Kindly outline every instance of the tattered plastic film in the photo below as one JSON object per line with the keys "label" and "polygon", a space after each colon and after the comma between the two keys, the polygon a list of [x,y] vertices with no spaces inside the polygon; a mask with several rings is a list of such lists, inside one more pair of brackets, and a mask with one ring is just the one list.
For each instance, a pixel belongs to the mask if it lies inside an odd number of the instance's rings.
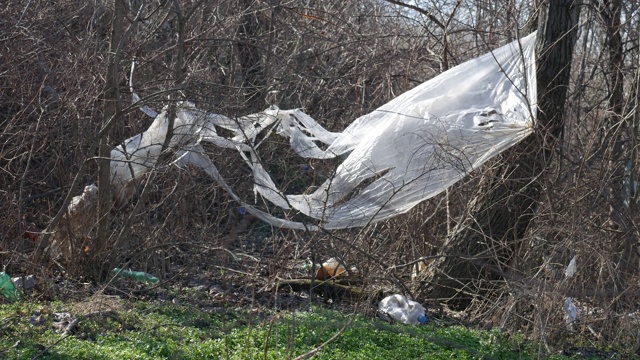
{"label": "tattered plastic film", "polygon": [[[198,144],[206,141],[220,147],[237,149],[254,176],[254,191],[268,201],[283,209],[294,209],[310,218],[306,223],[278,219],[242,202],[248,212],[276,226],[311,230],[355,227],[390,218],[409,210],[417,204],[440,193],[496,155],[517,143],[533,131],[536,108],[535,55],[535,33],[527,37],[451,69],[392,100],[378,109],[357,119],[341,133],[330,132],[301,110],[283,110],[273,107],[262,112],[237,119],[201,112],[189,103],[180,104],[175,123],[187,131],[171,144],[180,156],[180,164],[190,164],[201,167],[227,190],[234,199],[241,200],[222,178],[209,157]],[[256,137],[274,123],[278,134],[289,138],[292,149],[303,158],[329,159],[341,155],[348,155],[332,176],[310,194],[283,194],[261,164]],[[146,132],[130,139],[112,153],[112,177],[114,185],[131,183],[154,165],[158,155],[158,145],[163,143],[167,125],[165,108]],[[216,133],[215,125],[233,131],[233,136],[223,137]],[[148,114],[153,114],[153,110],[142,108]]]}

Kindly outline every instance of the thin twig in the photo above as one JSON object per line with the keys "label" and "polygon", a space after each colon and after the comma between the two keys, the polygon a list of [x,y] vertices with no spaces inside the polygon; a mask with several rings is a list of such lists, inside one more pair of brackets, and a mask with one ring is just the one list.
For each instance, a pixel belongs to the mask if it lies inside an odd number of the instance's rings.
{"label": "thin twig", "polygon": [[385,0],[385,1],[395,5],[411,9],[420,13],[426,16],[430,20],[435,23],[438,27],[444,30],[446,28],[445,24],[444,24],[439,20],[430,12],[417,6],[404,3],[404,2],[396,0]]}

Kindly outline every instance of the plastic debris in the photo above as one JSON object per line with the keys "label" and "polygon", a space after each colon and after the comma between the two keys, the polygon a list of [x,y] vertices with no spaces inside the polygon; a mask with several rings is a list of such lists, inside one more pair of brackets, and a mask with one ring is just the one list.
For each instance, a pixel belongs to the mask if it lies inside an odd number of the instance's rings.
{"label": "plastic debris", "polygon": [[343,263],[334,258],[331,258],[323,263],[321,267],[317,270],[316,275],[316,280],[323,280],[336,279],[345,275],[347,271]]}
{"label": "plastic debris", "polygon": [[95,184],[91,184],[84,187],[82,195],[74,196],[71,201],[68,207],[68,212],[72,215],[82,211],[86,211],[87,207],[93,207],[98,195],[98,188]]}
{"label": "plastic debris", "polygon": [[53,233],[53,237],[48,250],[49,255],[56,260],[61,258],[68,262],[73,262],[77,256],[84,250],[83,243],[87,243],[91,241],[91,233],[97,222],[98,187],[92,184],[85,186],[81,195],[74,196],[69,205],[66,213],[58,224]]}
{"label": "plastic debris", "polygon": [[427,265],[425,261],[419,261],[419,262],[413,265],[412,267],[411,280],[414,281],[418,278],[419,274],[426,269]]}
{"label": "plastic debris", "polygon": [[312,268],[313,263],[310,261],[308,261],[304,263],[301,267],[301,269],[306,271]]}
{"label": "plastic debris", "polygon": [[19,292],[16,288],[9,275],[4,272],[0,272],[0,293],[10,302],[14,302],[19,300],[21,296]]}
{"label": "plastic debris", "polygon": [[577,270],[576,260],[576,256],[574,256],[570,261],[570,262],[565,271],[565,276],[568,278],[572,278],[575,274]]}
{"label": "plastic debris", "polygon": [[28,290],[34,287],[36,283],[35,277],[32,275],[27,275],[29,276],[11,278],[16,288],[24,290]]}
{"label": "plastic debris", "polygon": [[22,221],[20,224],[20,228],[22,232],[22,236],[23,238],[31,240],[32,242],[36,242],[41,234],[41,230],[36,227],[35,224],[27,222],[28,221]]}
{"label": "plastic debris", "polygon": [[[274,106],[261,112],[233,119],[219,114],[204,112],[188,101],[176,104],[173,136],[168,147],[175,150],[177,166],[190,165],[200,167],[218,183],[253,216],[278,227],[313,231],[359,227],[405,213],[419,203],[440,193],[495,156],[533,133],[537,104],[534,33],[453,68],[406,92],[370,113],[357,118],[343,132],[330,132],[300,109],[282,110]],[[111,152],[112,186],[120,204],[129,200],[135,191],[135,185],[157,162],[168,131],[168,106],[158,113],[140,104],[142,111],[155,118],[148,130],[125,141]],[[279,188],[265,168],[258,151],[261,143],[274,132],[288,139],[292,149],[303,159],[327,159],[344,156],[344,160],[323,184],[300,194],[286,194]],[[243,202],[221,175],[213,162],[204,150],[203,141],[221,148],[235,149],[253,173],[254,193],[263,199],[285,210],[293,209],[309,217],[311,221],[298,222],[276,217]],[[217,132],[218,127],[229,131],[229,137]],[[140,98],[133,93],[134,103]]]}
{"label": "plastic debris", "polygon": [[567,325],[567,329],[570,331],[574,331],[574,324],[576,320],[577,316],[577,310],[570,297],[567,297],[564,302],[564,318]]}
{"label": "plastic debris", "polygon": [[399,294],[395,294],[385,298],[379,303],[378,310],[378,316],[383,319],[389,321],[396,321],[411,325],[425,324],[427,320],[424,307],[419,303],[408,299],[404,296]]}
{"label": "plastic debris", "polygon": [[67,335],[71,334],[78,323],[78,318],[74,315],[70,313],[62,312],[53,312],[54,323],[53,321],[52,326],[58,333],[62,333],[63,335]]}
{"label": "plastic debris", "polygon": [[626,208],[630,206],[632,199],[635,199],[637,193],[638,187],[638,182],[635,178],[638,176],[632,173],[632,164],[631,160],[627,160],[625,164],[625,173],[623,183],[623,203]]}
{"label": "plastic debris", "polygon": [[119,268],[115,268],[111,271],[114,275],[126,278],[131,278],[140,281],[154,283],[160,282],[158,278],[145,272],[139,271],[124,270]]}
{"label": "plastic debris", "polygon": [[30,316],[28,320],[27,320],[30,325],[38,327],[41,326],[45,325],[46,321],[46,319],[45,315],[41,313],[37,313]]}

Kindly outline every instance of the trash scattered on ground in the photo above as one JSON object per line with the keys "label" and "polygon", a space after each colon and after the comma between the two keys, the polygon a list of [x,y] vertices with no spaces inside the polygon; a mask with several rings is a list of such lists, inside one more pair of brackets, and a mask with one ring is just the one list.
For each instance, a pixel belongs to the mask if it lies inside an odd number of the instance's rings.
{"label": "trash scattered on ground", "polygon": [[28,320],[29,324],[36,327],[45,325],[46,320],[46,316],[42,313],[38,313],[30,316]]}
{"label": "trash scattered on ground", "polygon": [[378,317],[384,320],[391,322],[399,321],[405,324],[414,325],[422,324],[426,323],[425,308],[419,303],[408,299],[404,296],[399,294],[395,294],[385,298],[379,303],[378,310]]}
{"label": "trash scattered on ground", "polygon": [[331,258],[323,263],[321,267],[317,270],[316,275],[316,280],[323,280],[336,279],[346,275],[347,270],[343,263],[335,258]]}
{"label": "trash scattered on ground", "polygon": [[10,302],[14,302],[20,299],[20,293],[16,288],[9,275],[4,272],[0,272],[0,293]]}
{"label": "trash scattered on ground", "polygon": [[52,314],[54,319],[52,326],[58,333],[62,333],[64,335],[68,335],[72,333],[74,329],[78,322],[78,318],[70,313],[60,313],[56,312]]}
{"label": "trash scattered on ground", "polygon": [[139,271],[124,270],[119,268],[115,268],[111,271],[114,275],[126,278],[131,278],[140,281],[154,283],[156,283],[160,280],[156,277],[147,273]]}
{"label": "trash scattered on ground", "polygon": [[35,277],[32,275],[27,275],[29,276],[18,277],[12,278],[12,281],[17,289],[26,290],[28,290],[34,288],[36,283]]}

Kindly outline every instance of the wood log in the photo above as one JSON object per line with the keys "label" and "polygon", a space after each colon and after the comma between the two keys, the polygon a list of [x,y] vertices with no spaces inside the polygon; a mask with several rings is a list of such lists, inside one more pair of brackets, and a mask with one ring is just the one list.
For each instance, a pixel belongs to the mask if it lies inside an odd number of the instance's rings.
{"label": "wood log", "polygon": [[377,304],[383,297],[383,292],[381,289],[375,290],[368,290],[363,287],[363,281],[359,279],[347,279],[320,281],[304,278],[306,279],[279,279],[276,285],[276,289],[287,287],[294,291],[303,291],[308,292],[312,291],[316,294],[327,298],[343,300],[346,299],[354,301],[355,300],[369,299]]}

